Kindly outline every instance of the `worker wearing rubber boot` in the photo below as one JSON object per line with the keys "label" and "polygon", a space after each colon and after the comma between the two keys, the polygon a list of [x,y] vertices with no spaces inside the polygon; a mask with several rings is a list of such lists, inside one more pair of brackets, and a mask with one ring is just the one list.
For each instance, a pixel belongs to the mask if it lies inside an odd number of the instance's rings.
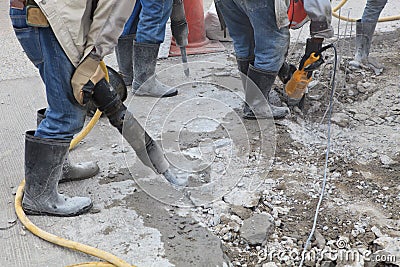
{"label": "worker wearing rubber boot", "polygon": [[[62,166],[62,173],[61,178],[59,181],[60,183],[64,182],[81,180],[89,178],[95,176],[99,172],[99,168],[96,162],[90,161],[91,162],[74,163],[70,161],[68,154],[67,154],[66,158]],[[46,116],[46,108],[43,108],[37,111],[37,128],[40,124]]]}
{"label": "worker wearing rubber boot", "polygon": [[[10,0],[10,15],[16,35],[28,57],[38,69],[45,86],[48,105],[45,116],[35,131],[27,131],[25,142],[25,177],[26,183],[22,206],[28,214],[41,214],[61,216],[75,216],[88,211],[93,205],[88,197],[68,197],[59,193],[57,187],[62,174],[62,169],[72,137],[83,128],[86,111],[84,104],[93,97],[93,102],[109,117],[111,124],[117,128],[129,142],[143,163],[164,176],[167,180],[175,185],[184,185],[186,180],[179,179],[172,173],[161,149],[126,109],[118,95],[104,79],[104,73],[100,67],[100,62],[104,56],[112,52],[135,3],[135,0],[88,0],[84,2],[76,0],[72,1],[66,7],[63,2]],[[96,86],[97,91],[90,91]]]}
{"label": "worker wearing rubber boot", "polygon": [[87,66],[94,63],[98,64],[99,60],[112,51],[123,28],[124,23],[131,13],[134,1],[128,0],[106,0],[100,1],[88,0],[84,1],[78,0],[69,1],[68,6],[62,1],[40,1],[10,0],[10,17],[17,37],[25,53],[38,69],[46,90],[47,106],[45,116],[35,131],[27,131],[25,138],[25,178],[26,182],[22,206],[26,213],[62,216],[75,216],[86,212],[93,206],[89,197],[69,197],[58,192],[58,185],[63,173],[63,169],[71,140],[83,127],[86,113],[86,109],[77,102],[74,96],[71,84],[71,77],[90,75]]}
{"label": "worker wearing rubber boot", "polygon": [[132,19],[136,21],[132,25],[133,29],[126,30],[127,34],[120,37],[116,49],[116,53],[119,69],[127,86],[132,86],[132,93],[139,96],[162,97],[169,97],[177,95],[177,89],[168,86],[162,83],[157,79],[155,74],[157,58],[160,46],[164,40],[166,24],[171,14],[173,0],[141,0],[136,3],[135,9],[132,15],[137,17]]}
{"label": "worker wearing rubber boot", "polygon": [[380,15],[388,0],[368,0],[367,2],[361,19],[356,22],[356,47],[355,56],[354,60],[350,61],[349,64],[354,68],[359,69],[363,67],[367,68],[371,68],[376,74],[380,74],[383,70],[383,65],[375,59],[370,57],[369,56],[372,40],[373,35]]}
{"label": "worker wearing rubber boot", "polygon": [[[272,117],[276,119],[283,118],[289,114],[289,108],[276,106],[269,103],[269,94],[280,69],[284,63],[290,41],[288,12],[289,0],[283,0],[265,1],[261,0],[251,1],[247,0],[243,1],[233,0],[215,0],[216,5],[222,14],[229,32],[233,40],[236,57],[239,70],[242,74],[242,80],[245,92],[245,102],[243,110],[243,117],[246,119],[260,119]],[[324,0],[320,1],[314,0],[304,1],[305,6],[307,2],[309,12],[308,14],[312,22],[310,28],[312,35],[331,31],[330,23],[331,9],[329,0]]]}

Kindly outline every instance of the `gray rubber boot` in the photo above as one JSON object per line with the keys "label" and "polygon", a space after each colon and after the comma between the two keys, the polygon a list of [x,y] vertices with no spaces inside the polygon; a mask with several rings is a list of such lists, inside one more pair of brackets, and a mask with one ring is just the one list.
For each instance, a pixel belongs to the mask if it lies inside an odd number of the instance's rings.
{"label": "gray rubber boot", "polygon": [[161,83],[156,77],[155,72],[158,52],[161,45],[157,44],[139,43],[135,42],[133,48],[134,79],[132,86],[132,92],[136,95],[142,96],[161,97],[169,97],[177,95],[178,92],[176,88],[169,87]]}
{"label": "gray rubber boot", "polygon": [[371,68],[378,74],[383,71],[383,65],[373,58],[370,58],[369,56],[372,39],[377,23],[370,22],[364,23],[359,20],[356,23],[356,49],[355,56],[354,60],[350,61],[349,65],[354,68],[359,69],[363,67],[366,68]]}
{"label": "gray rubber boot", "polygon": [[115,51],[118,64],[119,70],[122,76],[126,86],[131,86],[133,81],[133,47],[135,35],[134,34],[121,37],[118,40],[117,47],[116,45]]}
{"label": "gray rubber boot", "polygon": [[94,176],[99,173],[99,167],[96,162],[93,161],[77,163],[73,163],[69,160],[68,153],[67,151],[67,153],[66,158],[63,164],[62,173],[62,174],[61,178],[59,182],[61,183],[70,181],[74,181],[86,179],[90,178]]}
{"label": "gray rubber boot", "polygon": [[246,119],[262,119],[269,118],[280,119],[286,117],[290,112],[287,107],[281,107],[275,106],[269,103],[269,94],[274,83],[277,73],[274,73],[258,69],[251,65],[250,64],[248,72],[248,78],[245,89],[245,98],[246,104],[243,110],[243,117]]}
{"label": "gray rubber boot", "polygon": [[[79,163],[75,164],[70,161],[68,155],[68,152],[62,167],[62,174],[61,178],[59,182],[61,183],[69,181],[81,180],[89,178],[95,176],[99,171],[99,167],[96,162],[90,161],[92,162],[87,162]],[[37,127],[45,117],[46,107],[37,111]]]}
{"label": "gray rubber boot", "polygon": [[34,136],[34,131],[27,131],[25,141],[25,186],[22,207],[27,214],[34,215],[72,216],[74,216],[88,212],[93,205],[89,197],[68,197],[58,193],[58,185],[62,170],[62,166],[65,160],[65,157],[70,145],[70,141],[66,140],[48,139],[40,138]]}
{"label": "gray rubber boot", "polygon": [[136,154],[143,164],[151,168],[155,172],[162,175],[171,183],[178,186],[186,186],[188,182],[187,176],[179,177],[170,171],[170,166],[168,162],[165,158],[163,151],[156,141],[151,138],[136,119],[133,116],[130,112],[126,112],[123,121],[123,130],[122,134],[123,136],[135,151]]}

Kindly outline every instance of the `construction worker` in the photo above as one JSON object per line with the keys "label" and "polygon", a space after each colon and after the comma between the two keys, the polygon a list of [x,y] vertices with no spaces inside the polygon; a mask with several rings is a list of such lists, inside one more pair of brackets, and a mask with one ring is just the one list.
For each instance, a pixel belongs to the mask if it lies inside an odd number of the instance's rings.
{"label": "construction worker", "polygon": [[383,65],[373,58],[369,57],[369,54],[372,41],[373,34],[375,30],[377,22],[381,13],[387,2],[387,0],[368,0],[364,9],[363,14],[361,19],[356,21],[356,47],[355,56],[354,60],[349,62],[350,66],[359,69],[363,67],[371,68],[378,74],[383,71]]}
{"label": "construction worker", "polygon": [[[288,12],[289,0],[273,0],[269,1],[259,0],[246,0],[242,1],[236,0],[215,0],[215,4],[222,14],[231,37],[232,37],[239,71],[243,74],[242,79],[245,92],[245,104],[243,110],[243,117],[246,119],[261,119],[271,117],[269,110],[267,105],[271,88],[282,66],[283,66],[290,42]],[[331,8],[329,0],[304,0],[304,8],[307,12],[308,17],[311,19],[310,28],[311,37],[317,42],[322,42],[323,38],[331,37],[333,33],[330,23],[331,19]],[[289,108],[276,106],[269,103],[269,105],[273,118],[282,118],[289,114]]]}
{"label": "construction worker", "polygon": [[57,189],[62,173],[62,168],[72,137],[82,129],[85,119],[86,109],[83,105],[87,96],[92,96],[97,107],[107,115],[111,123],[122,133],[122,126],[128,128],[124,136],[133,147],[144,164],[163,174],[168,181],[176,182],[175,177],[170,173],[168,165],[160,148],[128,112],[116,94],[104,79],[104,74],[99,65],[104,56],[112,52],[123,29],[125,23],[132,11],[135,0],[70,0],[67,5],[62,1],[10,0],[10,16],[17,38],[28,57],[38,69],[45,86],[48,106],[36,131],[27,131],[25,138],[25,187],[22,205],[26,213],[62,216],[74,216],[87,212],[92,206],[92,201],[86,197],[70,197],[60,194]]}
{"label": "construction worker", "polygon": [[116,53],[119,69],[127,86],[132,86],[132,91],[135,95],[157,97],[169,97],[177,95],[178,92],[176,88],[172,88],[160,82],[155,75],[156,63],[160,45],[164,40],[166,24],[172,12],[172,8],[173,0],[141,0],[137,2],[131,19],[134,21],[131,25],[132,29],[126,29],[127,33],[119,38],[116,49]]}

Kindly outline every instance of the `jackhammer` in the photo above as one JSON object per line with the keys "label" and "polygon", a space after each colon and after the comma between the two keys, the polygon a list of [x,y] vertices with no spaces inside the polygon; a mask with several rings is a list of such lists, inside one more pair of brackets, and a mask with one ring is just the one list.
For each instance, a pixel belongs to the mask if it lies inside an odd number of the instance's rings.
{"label": "jackhammer", "polygon": [[171,16],[170,15],[171,21],[171,28],[172,34],[175,39],[176,45],[180,47],[185,76],[188,77],[189,75],[189,70],[187,58],[186,47],[188,44],[188,27],[184,7],[183,0],[173,0],[173,4]]}
{"label": "jackhammer", "polygon": [[305,53],[300,62],[298,69],[290,67],[289,69],[285,68],[291,73],[285,75],[281,74],[285,72],[284,70],[282,73],[283,66],[280,71],[280,75],[278,75],[285,84],[285,92],[287,97],[287,101],[289,106],[294,106],[298,105],[301,109],[304,104],[304,100],[308,85],[312,79],[312,75],[313,71],[317,70],[324,62],[322,56],[322,52],[333,46],[332,44],[322,47],[322,39],[314,38],[308,38],[306,45]]}
{"label": "jackhammer", "polygon": [[129,144],[135,150],[136,154],[143,164],[149,167],[158,174],[162,174],[171,184],[179,186],[185,186],[187,183],[187,177],[178,177],[170,170],[170,166],[164,155],[163,151],[157,142],[149,135],[123,103],[117,93],[109,83],[103,78],[93,87],[91,91],[85,91],[86,96],[85,98],[91,97],[94,105],[107,116],[111,125],[118,129],[118,130]]}

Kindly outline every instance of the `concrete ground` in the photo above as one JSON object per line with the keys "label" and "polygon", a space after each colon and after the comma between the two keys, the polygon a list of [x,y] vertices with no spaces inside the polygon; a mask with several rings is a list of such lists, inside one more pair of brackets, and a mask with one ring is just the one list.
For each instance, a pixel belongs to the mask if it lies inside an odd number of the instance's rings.
{"label": "concrete ground", "polygon": [[[226,193],[215,188],[197,191],[204,181],[196,180],[197,184],[192,186],[191,197],[187,197],[188,191],[175,190],[138,162],[134,154],[121,139],[120,135],[103,117],[89,135],[71,154],[72,161],[97,160],[102,172],[92,179],[61,185],[60,189],[67,194],[91,196],[96,206],[90,214],[73,218],[31,217],[32,221],[45,230],[57,235],[90,245],[112,253],[133,264],[141,266],[222,266],[228,262],[219,238],[212,234],[182,206],[189,206],[203,200],[202,193],[207,192],[206,199]],[[0,170],[0,223],[0,266],[18,267],[23,266],[63,266],[97,260],[92,257],[55,246],[40,239],[28,232],[17,219],[14,210],[14,195],[17,187],[24,175],[24,131],[35,128],[35,110],[46,106],[44,90],[37,71],[24,54],[13,32],[7,14],[8,2],[3,0],[0,4],[0,62],[0,137]],[[215,111],[216,118],[229,122],[233,121],[234,115],[231,111],[240,109],[242,93],[239,89],[240,83],[237,78],[224,80],[227,75],[226,70],[233,73],[235,66],[231,44],[226,44],[228,51],[209,55],[188,57],[191,62],[191,76],[189,86],[182,83],[185,79],[177,58],[160,61],[159,70],[165,70],[159,75],[164,82],[174,85],[180,84],[180,97],[155,103],[154,99],[129,97],[126,102],[142,122],[150,122],[148,129],[155,137],[167,140],[167,151],[171,158],[181,160],[173,151],[177,132],[192,135],[209,134],[200,138],[207,149],[209,135],[217,135],[221,144],[219,156],[224,154],[226,136],[209,118],[208,110]],[[182,121],[176,118],[188,114],[198,118],[207,113],[207,120],[191,126],[188,131],[182,131]],[[352,1],[342,10],[352,16],[360,16],[365,1]],[[198,86],[196,82],[208,81],[210,73],[217,74],[218,84],[226,86],[230,90],[224,90],[216,86]],[[397,1],[390,1],[382,16],[395,15],[399,8]],[[389,31],[399,26],[398,21],[378,24],[378,31]],[[171,126],[158,132],[163,114],[176,115],[168,118]],[[106,63],[116,69],[115,55],[106,58]],[[234,157],[235,171],[241,170],[241,157]],[[301,33],[293,32],[292,41],[305,40]],[[185,156],[195,157],[197,152],[185,147]],[[241,124],[228,123],[235,132]],[[182,103],[188,104],[176,112],[174,108]],[[221,98],[228,108],[221,108]],[[338,22],[334,18],[333,25],[337,28]],[[343,23],[339,25],[342,30],[347,26]],[[200,61],[212,61],[211,65]],[[172,80],[170,72],[176,74]],[[334,0],[333,6],[340,1]],[[218,172],[218,165],[213,171]],[[205,7],[210,6],[207,0]]]}
{"label": "concrete ground", "polygon": [[[132,151],[123,147],[119,133],[109,125],[107,120],[102,118],[87,138],[70,155],[73,161],[96,160],[102,170],[95,178],[60,186],[60,190],[70,195],[81,195],[90,196],[95,204],[94,210],[91,214],[74,218],[32,217],[32,221],[41,228],[54,234],[93,246],[115,254],[130,263],[140,266],[185,266],[189,263],[198,266],[212,265],[221,266],[225,261],[219,239],[184,213],[180,215],[174,207],[163,203],[145,193],[137,184],[129,173],[127,162],[125,158],[127,153],[134,158],[128,162],[135,166],[137,161]],[[62,266],[97,260],[92,257],[55,246],[42,240],[28,232],[17,219],[14,210],[14,197],[17,186],[24,177],[24,132],[29,129],[35,129],[35,113],[37,109],[46,106],[44,88],[37,71],[24,54],[14,34],[7,14],[8,2],[2,1],[0,5],[0,42],[2,48],[0,74],[0,111],[2,115],[0,122],[1,167],[2,171],[0,182],[0,249],[2,253],[0,260],[0,266]],[[142,174],[148,179],[161,179],[141,164],[135,174]],[[170,186],[163,181],[157,191],[168,191]],[[115,58],[113,54],[107,60],[107,64],[116,67]],[[151,99],[143,98],[142,106],[151,105]]]}

